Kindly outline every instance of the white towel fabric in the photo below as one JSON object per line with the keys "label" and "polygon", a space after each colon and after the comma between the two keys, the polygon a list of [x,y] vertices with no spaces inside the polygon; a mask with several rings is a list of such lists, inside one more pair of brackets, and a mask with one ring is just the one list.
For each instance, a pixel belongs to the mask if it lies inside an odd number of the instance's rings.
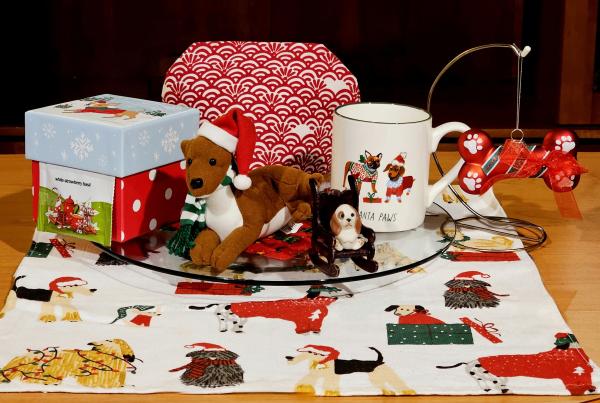
{"label": "white towel fabric", "polygon": [[[313,298],[305,297],[308,287],[256,287],[247,290],[234,286],[221,287],[228,295],[176,294],[177,282],[188,283],[193,280],[166,276],[131,265],[115,264],[88,241],[67,239],[75,245],[48,245],[56,235],[37,231],[34,236],[35,247],[17,268],[15,291],[10,293],[0,324],[0,392],[26,391],[100,393],[138,393],[179,392],[186,393],[303,392],[322,395],[435,394],[465,395],[506,393],[563,395],[588,393],[600,384],[600,371],[585,355],[545,289],[532,259],[525,253],[518,253],[518,261],[505,262],[435,259],[411,275],[398,275],[399,281],[347,297],[330,288]],[[495,198],[469,198],[476,208],[497,214],[503,212]],[[461,205],[438,202],[456,217],[465,213]],[[469,232],[470,239],[491,242],[490,234]],[[411,251],[399,251],[410,257]]]}

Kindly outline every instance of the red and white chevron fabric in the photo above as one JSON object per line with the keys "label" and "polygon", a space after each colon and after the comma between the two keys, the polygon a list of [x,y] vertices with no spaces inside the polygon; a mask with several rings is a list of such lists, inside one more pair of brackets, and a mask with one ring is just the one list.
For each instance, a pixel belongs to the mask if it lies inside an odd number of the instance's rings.
{"label": "red and white chevron fabric", "polygon": [[262,42],[231,42],[198,42],[191,45],[168,70],[162,92],[162,101],[174,104],[182,104],[199,109],[202,119],[212,120],[234,106],[242,108],[246,114],[254,119],[257,131],[257,143],[251,168],[277,163],[299,168],[309,172],[329,172],[331,161],[331,145],[332,113],[338,105],[359,101],[359,91],[356,79],[334,54],[321,44]]}

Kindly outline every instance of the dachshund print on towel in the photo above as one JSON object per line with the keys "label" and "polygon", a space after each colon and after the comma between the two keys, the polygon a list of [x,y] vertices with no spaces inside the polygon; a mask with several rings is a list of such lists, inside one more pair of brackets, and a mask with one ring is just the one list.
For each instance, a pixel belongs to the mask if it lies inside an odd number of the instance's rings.
{"label": "dachshund print on towel", "polygon": [[501,355],[481,357],[469,362],[460,362],[453,365],[435,367],[439,369],[452,369],[464,365],[468,375],[475,379],[480,388],[486,392],[494,391],[504,394],[510,391],[507,385],[507,377],[527,377],[547,379],[559,379],[571,395],[581,395],[587,392],[593,392],[597,389],[592,383],[592,374],[594,370],[587,355],[579,345],[574,335],[566,333],[556,333],[555,338],[555,347],[550,350],[534,354]]}
{"label": "dachshund print on towel", "polygon": [[328,306],[337,300],[337,297],[329,296],[321,296],[318,288],[311,288],[303,298],[266,301],[235,302],[227,304],[211,304],[204,306],[188,306],[194,310],[202,310],[215,307],[215,313],[219,321],[219,331],[224,332],[228,331],[228,324],[232,323],[232,330],[236,333],[242,333],[248,318],[259,317],[274,319],[280,319],[291,322],[295,325],[295,332],[299,334],[312,332],[319,333],[323,322],[328,313]]}

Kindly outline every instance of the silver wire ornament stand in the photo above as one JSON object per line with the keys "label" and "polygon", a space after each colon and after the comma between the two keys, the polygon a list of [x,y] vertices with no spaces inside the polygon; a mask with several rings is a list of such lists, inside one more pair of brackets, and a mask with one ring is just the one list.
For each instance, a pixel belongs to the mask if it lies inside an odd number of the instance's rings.
{"label": "silver wire ornament stand", "polygon": [[[449,189],[460,203],[473,215],[454,220],[456,231],[462,228],[479,230],[506,237],[520,240],[523,246],[519,247],[499,249],[489,249],[463,245],[454,241],[457,247],[484,252],[491,252],[528,251],[542,246],[547,239],[547,235],[543,227],[525,220],[510,217],[490,216],[483,215],[474,210],[450,184]],[[428,94],[426,111],[430,113],[431,101],[434,89],[441,78],[454,64],[467,55],[482,50],[494,48],[508,48],[513,50],[517,57],[517,84],[516,107],[516,124],[510,135],[511,140],[519,142],[523,141],[524,133],[519,127],[520,119],[521,89],[523,70],[522,72],[523,59],[530,53],[531,49],[528,45],[521,49],[514,44],[493,43],[479,46],[468,49],[459,54],[446,64],[437,76],[431,86]],[[443,177],[445,173],[434,151],[433,158],[439,172]],[[445,222],[440,229],[445,236],[452,236],[447,232]],[[514,138],[515,134],[519,134],[520,138]]]}

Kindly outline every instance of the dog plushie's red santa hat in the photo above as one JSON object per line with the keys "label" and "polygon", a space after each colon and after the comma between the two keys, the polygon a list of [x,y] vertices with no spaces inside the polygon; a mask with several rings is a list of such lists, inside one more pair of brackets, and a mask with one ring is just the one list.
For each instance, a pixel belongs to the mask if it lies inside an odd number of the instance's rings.
{"label": "dog plushie's red santa hat", "polygon": [[401,166],[405,164],[406,153],[400,153],[395,159],[391,161],[391,165],[397,166]]}
{"label": "dog plushie's red santa hat", "polygon": [[210,343],[198,342],[200,343],[189,344],[191,345],[185,345],[186,348],[199,348],[204,351],[226,351],[226,349],[222,346]]}
{"label": "dog plushie's red santa hat", "polygon": [[328,346],[318,345],[314,345],[310,344],[296,350],[299,352],[307,352],[315,354],[325,356],[318,364],[323,364],[338,358],[340,354],[338,350]]}
{"label": "dog plushie's red santa hat", "polygon": [[81,286],[89,284],[84,280],[80,278],[76,277],[60,277],[55,279],[49,283],[49,289],[56,292],[61,293],[65,292],[60,288],[71,286]]}
{"label": "dog plushie's red santa hat", "polygon": [[237,167],[237,174],[233,180],[233,184],[237,189],[244,190],[249,189],[252,183],[248,175],[252,161],[256,140],[256,133],[254,124],[252,120],[244,115],[241,109],[233,108],[229,111],[215,119],[212,123],[206,121],[201,124],[198,130],[198,135],[205,137],[233,154]]}
{"label": "dog plushie's red santa hat", "polygon": [[474,278],[475,276],[479,276],[482,278],[490,278],[490,275],[477,271],[467,271],[459,274],[454,277],[454,280],[475,280]]}

